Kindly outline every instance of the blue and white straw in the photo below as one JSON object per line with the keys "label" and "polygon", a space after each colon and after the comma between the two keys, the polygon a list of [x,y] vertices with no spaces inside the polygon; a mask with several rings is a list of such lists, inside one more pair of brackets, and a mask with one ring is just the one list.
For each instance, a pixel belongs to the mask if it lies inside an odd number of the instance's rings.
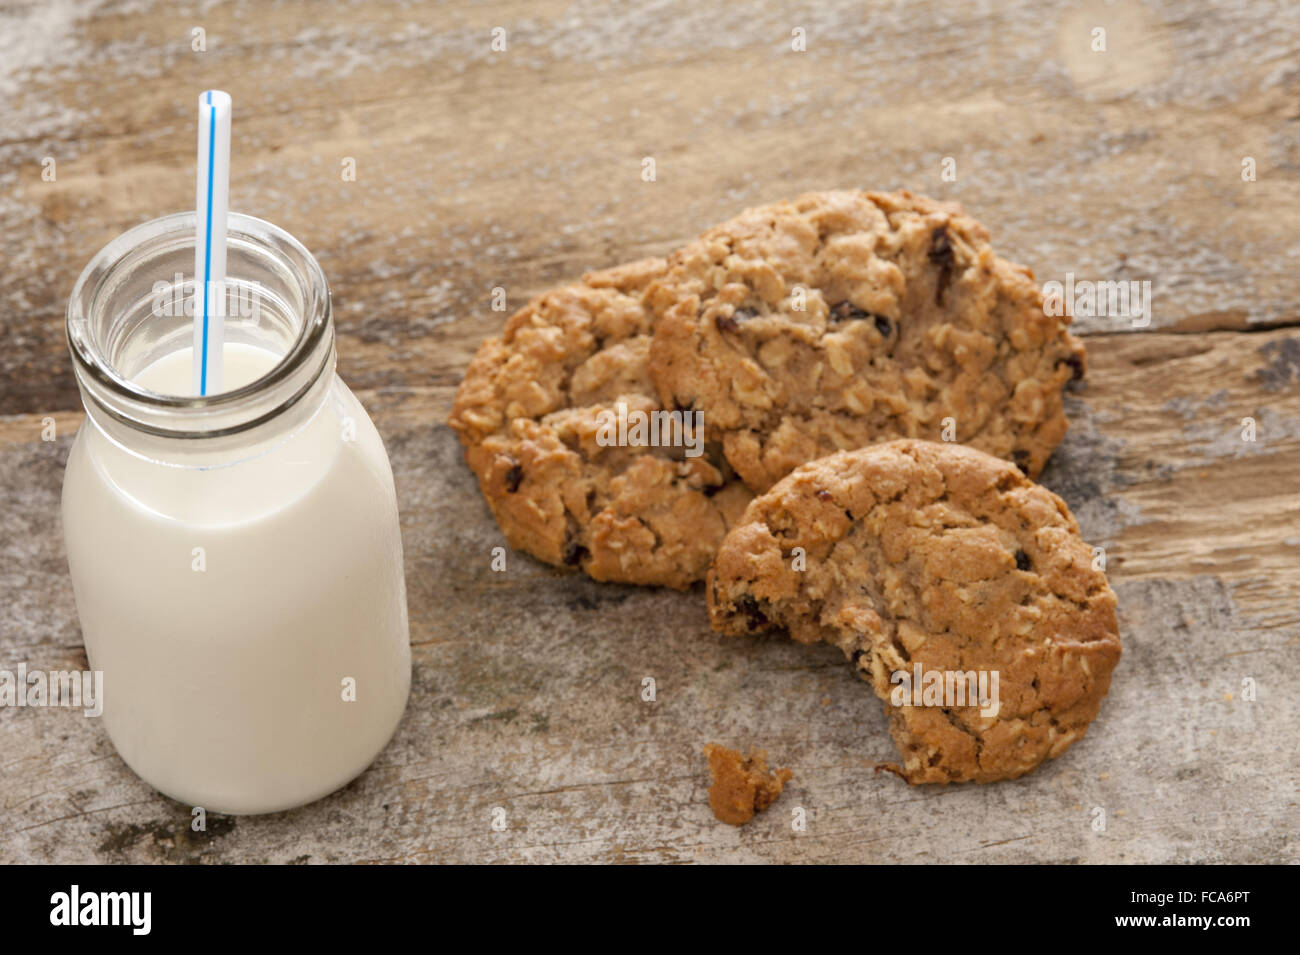
{"label": "blue and white straw", "polygon": [[222,383],[223,325],[226,308],[225,287],[231,115],[231,97],[223,91],[209,90],[200,95],[198,133],[198,168],[196,198],[197,222],[195,253],[194,366],[193,385],[196,395],[206,395],[220,392]]}

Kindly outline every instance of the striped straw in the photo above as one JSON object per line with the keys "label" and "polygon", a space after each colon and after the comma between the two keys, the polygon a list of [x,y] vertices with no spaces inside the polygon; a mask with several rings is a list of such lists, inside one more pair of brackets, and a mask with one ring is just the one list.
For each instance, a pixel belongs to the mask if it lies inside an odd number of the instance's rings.
{"label": "striped straw", "polygon": [[193,387],[198,396],[221,392],[222,379],[223,324],[226,308],[225,290],[231,108],[231,97],[223,91],[209,90],[200,95],[198,133],[198,167],[196,197],[197,222],[195,256],[195,293],[193,352]]}

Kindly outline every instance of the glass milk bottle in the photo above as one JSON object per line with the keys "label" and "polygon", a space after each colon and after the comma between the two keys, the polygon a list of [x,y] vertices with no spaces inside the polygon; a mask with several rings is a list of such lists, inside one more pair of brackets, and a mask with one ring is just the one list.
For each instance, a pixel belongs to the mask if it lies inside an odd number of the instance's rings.
{"label": "glass milk bottle", "polygon": [[296,239],[266,221],[230,214],[223,393],[196,398],[191,391],[193,282],[195,214],[186,212],[145,223],[110,242],[83,271],[68,303],[67,334],[86,415],[67,462],[61,505],[67,554],[88,660],[104,677],[103,723],[122,758],[144,781],[183,803],[221,813],[264,813],[294,807],[326,795],[361,773],[391,739],[406,704],[410,677],[410,655],[400,533],[393,478],[381,439],[360,403],[337,375],[329,288],[319,264]]}

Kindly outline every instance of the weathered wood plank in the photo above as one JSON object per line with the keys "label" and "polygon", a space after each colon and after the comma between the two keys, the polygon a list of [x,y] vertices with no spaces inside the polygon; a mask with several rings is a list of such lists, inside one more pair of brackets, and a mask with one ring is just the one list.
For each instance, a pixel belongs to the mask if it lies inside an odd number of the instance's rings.
{"label": "weathered wood plank", "polygon": [[[1297,319],[1294,230],[1300,216],[1300,118],[1294,115],[1300,13],[1284,5],[1236,2],[1188,19],[1177,5],[1083,8],[1018,0],[975,7],[827,3],[793,14],[769,4],[499,4],[473,8],[360,6],[304,15],[291,6],[253,15],[233,8],[184,17],[79,3],[53,24],[17,13],[20,41],[52,55],[3,79],[14,100],[0,135],[0,303],[9,333],[0,368],[7,381],[0,413],[71,409],[76,405],[59,319],[76,273],[102,243],[133,223],[192,204],[193,90],[224,83],[237,103],[231,204],[287,227],[319,255],[337,291],[343,367],[361,387],[418,385],[456,377],[478,339],[502,320],[488,309],[489,289],[502,284],[515,305],[548,283],[675,244],[743,206],[817,187],[905,187],[962,201],[993,229],[1002,249],[1048,278],[1150,280],[1155,326],[1194,316],[1264,322]],[[1093,23],[1109,26],[1106,53],[1087,49]],[[505,25],[510,49],[493,55],[489,30]],[[208,29],[208,52],[189,51],[193,26]],[[790,51],[790,31],[807,29],[807,52]],[[340,182],[340,160],[357,161],[357,182]],[[640,180],[644,156],[657,159],[657,182]],[[1244,156],[1257,160],[1257,182],[1241,181]],[[57,181],[40,178],[46,155],[57,159]],[[956,161],[956,182],[941,180],[943,157]]]}

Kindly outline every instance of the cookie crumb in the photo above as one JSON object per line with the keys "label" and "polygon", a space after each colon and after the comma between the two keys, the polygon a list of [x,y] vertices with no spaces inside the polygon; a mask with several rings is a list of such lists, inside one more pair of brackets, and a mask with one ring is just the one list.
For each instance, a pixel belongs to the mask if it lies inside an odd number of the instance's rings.
{"label": "cookie crumb", "polygon": [[793,775],[790,769],[768,770],[766,750],[751,751],[749,757],[716,743],[709,743],[702,751],[708,759],[712,778],[709,794],[710,805],[717,820],[733,825],[743,825],[752,819],[756,813],[767,809],[779,796]]}

